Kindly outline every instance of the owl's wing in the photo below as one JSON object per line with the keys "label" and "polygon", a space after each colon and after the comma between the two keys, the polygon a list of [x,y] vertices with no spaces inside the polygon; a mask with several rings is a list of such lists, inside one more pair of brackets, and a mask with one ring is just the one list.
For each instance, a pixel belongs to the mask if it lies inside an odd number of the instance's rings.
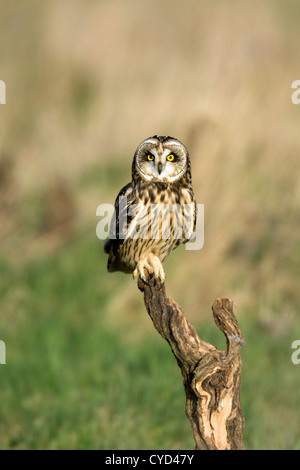
{"label": "owl's wing", "polygon": [[[109,239],[105,241],[104,248],[104,253],[110,254],[112,250],[114,254],[116,254],[121,243],[122,243],[123,239],[122,235],[125,233],[126,227],[123,222],[125,213],[132,198],[132,184],[128,183],[125,187],[122,188],[117,197],[115,201],[114,207],[114,211],[112,219],[110,225],[109,235]],[[124,198],[128,199],[127,200],[127,204],[123,204]],[[121,224],[119,223],[121,219]]]}
{"label": "owl's wing", "polygon": [[[188,228],[186,235],[186,239],[182,243],[187,243],[192,237],[195,233],[196,229],[197,213],[197,205],[195,200],[194,200],[192,205],[191,206],[191,213],[187,212],[188,213],[183,216],[185,217],[185,221],[184,222]],[[189,221],[187,220],[186,219],[189,219]]]}
{"label": "owl's wing", "polygon": [[108,262],[108,271],[122,270],[125,269],[118,255],[121,247],[125,239],[129,236],[131,227],[142,202],[138,200],[133,189],[132,183],[129,183],[120,191],[116,199],[114,213],[110,225],[109,238],[104,245],[104,251],[109,255]]}
{"label": "owl's wing", "polygon": [[176,249],[181,243],[185,244],[189,241],[190,241],[193,236],[194,235],[196,230],[197,212],[197,205],[195,199],[192,204],[185,206],[184,213],[183,211],[184,225],[184,233],[185,237],[183,239],[179,239],[178,241],[172,249]]}

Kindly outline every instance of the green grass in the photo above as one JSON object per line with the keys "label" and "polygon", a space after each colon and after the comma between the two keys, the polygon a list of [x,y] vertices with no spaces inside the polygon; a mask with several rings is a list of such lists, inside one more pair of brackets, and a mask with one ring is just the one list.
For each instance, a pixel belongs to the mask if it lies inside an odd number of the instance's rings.
{"label": "green grass", "polygon": [[[29,262],[17,269],[2,259],[0,264],[1,278],[1,307],[2,317],[0,338],[6,342],[7,364],[1,367],[0,449],[193,449],[194,443],[190,426],[184,412],[185,399],[180,372],[167,345],[151,327],[145,334],[140,333],[139,316],[146,315],[145,309],[129,319],[123,319],[121,297],[118,320],[109,318],[109,302],[118,295],[118,288],[129,278],[107,275],[104,268],[105,258],[98,243],[77,240],[60,250],[55,256]],[[300,334],[294,330],[291,337],[279,337],[265,333],[250,313],[241,318],[241,324],[247,343],[243,350],[242,403],[246,419],[245,440],[247,448],[300,448],[297,414],[299,409],[299,369],[291,363],[291,342]],[[212,323],[198,326],[200,336],[221,348],[225,346],[223,337]],[[142,296],[130,280],[129,289],[136,289],[136,297]]]}
{"label": "green grass", "polygon": [[[184,414],[184,395],[178,369],[166,345],[155,335],[140,343],[128,345],[122,326],[122,320],[111,329],[106,325],[105,308],[110,295],[101,282],[99,265],[103,261],[96,245],[88,247],[75,244],[54,258],[28,264],[21,272],[17,273],[9,266],[2,262],[1,269],[5,282],[2,288],[2,308],[11,304],[10,290],[14,289],[20,295],[14,311],[7,312],[0,337],[5,341],[7,350],[7,364],[1,368],[0,448],[48,448],[52,449],[73,448],[120,449],[182,446],[194,446]],[[166,426],[169,431],[166,437]]]}

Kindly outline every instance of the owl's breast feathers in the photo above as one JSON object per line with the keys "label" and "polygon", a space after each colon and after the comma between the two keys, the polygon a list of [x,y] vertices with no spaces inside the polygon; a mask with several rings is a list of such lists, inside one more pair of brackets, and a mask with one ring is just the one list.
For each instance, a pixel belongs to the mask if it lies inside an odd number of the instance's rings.
{"label": "owl's breast feathers", "polygon": [[147,251],[155,252],[162,260],[181,243],[186,243],[191,237],[196,225],[196,203],[190,182],[188,178],[172,183],[160,181],[156,182],[133,181],[125,186],[120,192],[115,202],[115,209],[110,227],[109,238],[104,245],[104,251],[109,255],[107,268],[109,272],[120,271],[129,273],[133,271],[140,256]]}

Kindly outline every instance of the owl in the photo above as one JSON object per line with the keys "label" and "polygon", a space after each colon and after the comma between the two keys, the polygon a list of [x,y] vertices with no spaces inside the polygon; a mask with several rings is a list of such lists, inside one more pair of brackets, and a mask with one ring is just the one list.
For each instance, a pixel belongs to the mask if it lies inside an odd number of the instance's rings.
{"label": "owl", "polygon": [[194,234],[196,223],[196,203],[192,187],[189,155],[185,146],[178,140],[169,136],[154,136],[146,139],[138,146],[133,158],[132,169],[132,181],[121,190],[115,202],[115,209],[110,225],[109,238],[104,245],[104,251],[109,255],[107,267],[109,272],[120,271],[126,273],[132,273],[135,280],[140,276],[144,282],[146,278],[145,270],[165,283],[165,275],[162,263],[172,251],[182,243],[186,243]]}

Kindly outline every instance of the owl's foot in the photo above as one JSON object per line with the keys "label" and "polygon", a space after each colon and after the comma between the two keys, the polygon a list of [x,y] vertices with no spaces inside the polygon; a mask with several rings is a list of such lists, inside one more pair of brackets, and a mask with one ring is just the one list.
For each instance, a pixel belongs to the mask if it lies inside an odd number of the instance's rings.
{"label": "owl's foot", "polygon": [[152,267],[155,278],[159,278],[162,283],[166,282],[165,281],[165,275],[163,267],[159,257],[158,257],[152,253],[149,253],[147,257],[148,261],[148,262],[150,265]]}
{"label": "owl's foot", "polygon": [[137,267],[136,268],[133,272],[133,276],[134,280],[138,281],[138,276],[140,276],[143,281],[146,282],[146,278],[144,270],[145,268],[151,275],[153,272],[153,270],[151,266],[148,262],[147,257],[145,257],[137,263]]}
{"label": "owl's foot", "polygon": [[162,283],[166,282],[165,281],[165,275],[164,270],[162,264],[160,260],[157,256],[150,252],[148,255],[137,263],[137,266],[133,273],[133,278],[137,281],[139,275],[143,281],[146,282],[146,279],[144,269],[146,269],[150,274],[154,274],[154,278],[159,278]]}

